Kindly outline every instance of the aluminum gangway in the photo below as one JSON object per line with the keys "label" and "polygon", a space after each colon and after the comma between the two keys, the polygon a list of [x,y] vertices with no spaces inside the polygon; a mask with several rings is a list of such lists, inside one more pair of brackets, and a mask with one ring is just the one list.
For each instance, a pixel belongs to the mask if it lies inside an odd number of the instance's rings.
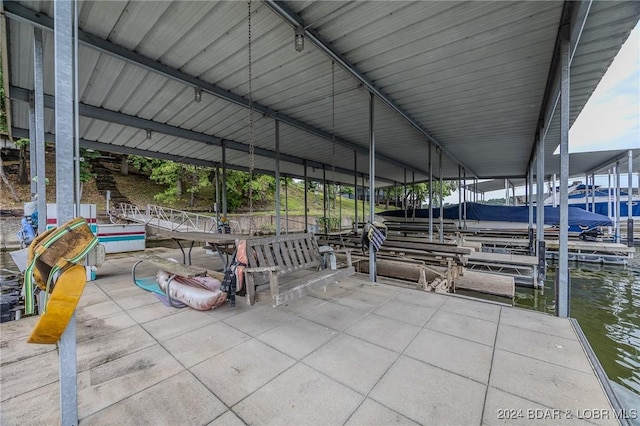
{"label": "aluminum gangway", "polygon": [[[218,232],[218,225],[215,217],[154,205],[147,205],[146,209],[142,210],[135,205],[124,203],[119,203],[118,207],[113,214],[117,218],[144,224],[151,228],[161,229],[167,231],[190,232]],[[230,221],[231,233],[239,233],[239,227],[238,223],[234,221]]]}

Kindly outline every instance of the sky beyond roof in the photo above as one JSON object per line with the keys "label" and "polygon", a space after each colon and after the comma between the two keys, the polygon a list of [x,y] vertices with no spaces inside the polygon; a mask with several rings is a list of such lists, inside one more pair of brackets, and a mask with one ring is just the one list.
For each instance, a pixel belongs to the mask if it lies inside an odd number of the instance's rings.
{"label": "sky beyond roof", "polygon": [[632,148],[640,148],[640,23],[638,23],[616,57],[588,102],[570,130],[569,147],[569,152],[581,152]]}
{"label": "sky beyond roof", "polygon": [[[629,36],[589,100],[571,128],[569,136],[569,152],[586,152],[607,150],[640,148],[640,21]],[[486,199],[497,198],[504,198],[505,190],[487,192]],[[457,191],[444,200],[449,203],[458,203],[458,195]],[[624,188],[628,185],[626,173],[621,173],[621,184]],[[597,178],[596,184],[607,185],[606,176]],[[519,195],[524,193],[524,188],[518,188],[515,193]],[[633,179],[634,188],[638,186],[637,177]],[[555,153],[559,153],[559,147]]]}

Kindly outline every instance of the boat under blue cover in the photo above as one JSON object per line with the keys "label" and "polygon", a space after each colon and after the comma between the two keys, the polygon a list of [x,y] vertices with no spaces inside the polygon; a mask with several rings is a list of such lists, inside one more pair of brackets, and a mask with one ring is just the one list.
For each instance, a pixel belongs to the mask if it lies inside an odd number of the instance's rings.
{"label": "boat under blue cover", "polygon": [[[466,218],[470,221],[510,222],[529,223],[529,206],[508,206],[490,205],[475,203],[466,203]],[[578,207],[569,206],[569,231],[580,232],[602,226],[613,226],[612,222],[608,216],[590,212]],[[544,223],[557,228],[560,221],[560,207],[544,206]],[[443,212],[443,219],[460,220],[458,205],[444,207]],[[391,210],[377,214],[388,219],[394,218],[405,219],[405,210]],[[429,209],[415,209],[415,218],[428,219],[429,215]],[[440,208],[433,208],[433,218],[439,218]],[[414,218],[413,209],[408,209],[406,218]],[[534,221],[536,216],[536,209],[534,205]]]}

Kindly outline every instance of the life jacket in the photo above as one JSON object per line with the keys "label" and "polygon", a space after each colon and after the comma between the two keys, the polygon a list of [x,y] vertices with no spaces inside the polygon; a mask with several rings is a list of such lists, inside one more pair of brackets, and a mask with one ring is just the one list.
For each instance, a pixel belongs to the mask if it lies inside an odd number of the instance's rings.
{"label": "life jacket", "polygon": [[86,282],[85,268],[79,264],[98,243],[98,239],[92,232],[84,218],[78,217],[56,228],[51,229],[38,236],[29,246],[27,256],[27,267],[24,274],[25,315],[30,315],[34,314],[34,283],[45,292],[45,299],[41,317],[29,339],[29,343],[56,343],[64,330],[74,312]]}

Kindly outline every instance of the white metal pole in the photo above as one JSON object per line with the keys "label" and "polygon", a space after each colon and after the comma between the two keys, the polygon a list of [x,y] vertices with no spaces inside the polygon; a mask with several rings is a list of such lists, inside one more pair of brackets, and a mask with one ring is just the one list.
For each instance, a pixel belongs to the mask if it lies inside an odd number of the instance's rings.
{"label": "white metal pole", "polygon": [[539,129],[539,137],[537,141],[536,166],[536,193],[537,197],[536,208],[536,240],[539,242],[544,241],[544,139],[542,135],[544,135],[544,129]]}
{"label": "white metal pole", "polygon": [[616,163],[616,197],[615,202],[616,210],[616,219],[615,223],[616,229],[616,242],[620,244],[621,238],[620,232],[621,202],[620,189],[621,185],[620,180],[620,163],[618,160]]}
{"label": "white metal pole", "polygon": [[429,180],[429,202],[428,206],[429,210],[429,242],[433,242],[433,205],[432,201],[433,197],[433,176],[432,169],[433,165],[432,160],[432,146],[433,145],[429,144],[428,152]]}
{"label": "white metal pole", "polygon": [[[73,2],[69,0],[59,0],[54,2],[54,18],[55,26],[54,30],[55,96],[56,169],[56,197],[58,226],[74,218],[74,124],[73,115],[74,108],[73,71],[73,39],[72,35],[73,21]],[[78,424],[77,383],[76,332],[76,318],[74,313],[59,342],[60,406],[61,424],[66,426]]]}
{"label": "white metal pole", "polygon": [[632,196],[633,192],[633,153],[630,149],[628,152],[628,178],[627,201],[627,214],[628,220],[632,220],[633,216],[632,210],[633,204]]}
{"label": "white metal pole", "polygon": [[559,246],[559,256],[556,283],[556,315],[565,318],[570,316],[570,281],[568,257],[568,210],[569,156],[568,149],[569,143],[570,113],[569,109],[570,105],[570,46],[569,27],[567,23],[562,29],[560,46],[561,80],[560,115],[560,195]]}
{"label": "white metal pole", "polygon": [[47,208],[46,207],[46,179],[45,156],[44,102],[43,75],[43,53],[42,30],[39,28],[34,28],[34,114],[36,155],[37,185],[36,184],[38,199],[38,233],[41,234],[46,231]]}
{"label": "white metal pole", "polygon": [[281,214],[280,191],[281,187],[280,174],[280,143],[279,120],[274,120],[275,124],[275,193],[275,234],[278,241],[280,237],[281,219]]}
{"label": "white metal pole", "polygon": [[438,149],[439,161],[439,174],[440,190],[440,194],[439,226],[439,239],[440,243],[444,243],[444,229],[443,208],[444,201],[443,196],[444,191],[443,186],[443,181],[444,183],[443,177],[442,150]]}
{"label": "white metal pole", "polygon": [[[375,189],[375,142],[374,119],[374,103],[375,99],[373,93],[369,92],[369,97],[369,195],[369,206],[370,222],[373,223],[374,219]],[[376,282],[376,254],[371,241],[369,247],[369,277],[371,282]]]}

